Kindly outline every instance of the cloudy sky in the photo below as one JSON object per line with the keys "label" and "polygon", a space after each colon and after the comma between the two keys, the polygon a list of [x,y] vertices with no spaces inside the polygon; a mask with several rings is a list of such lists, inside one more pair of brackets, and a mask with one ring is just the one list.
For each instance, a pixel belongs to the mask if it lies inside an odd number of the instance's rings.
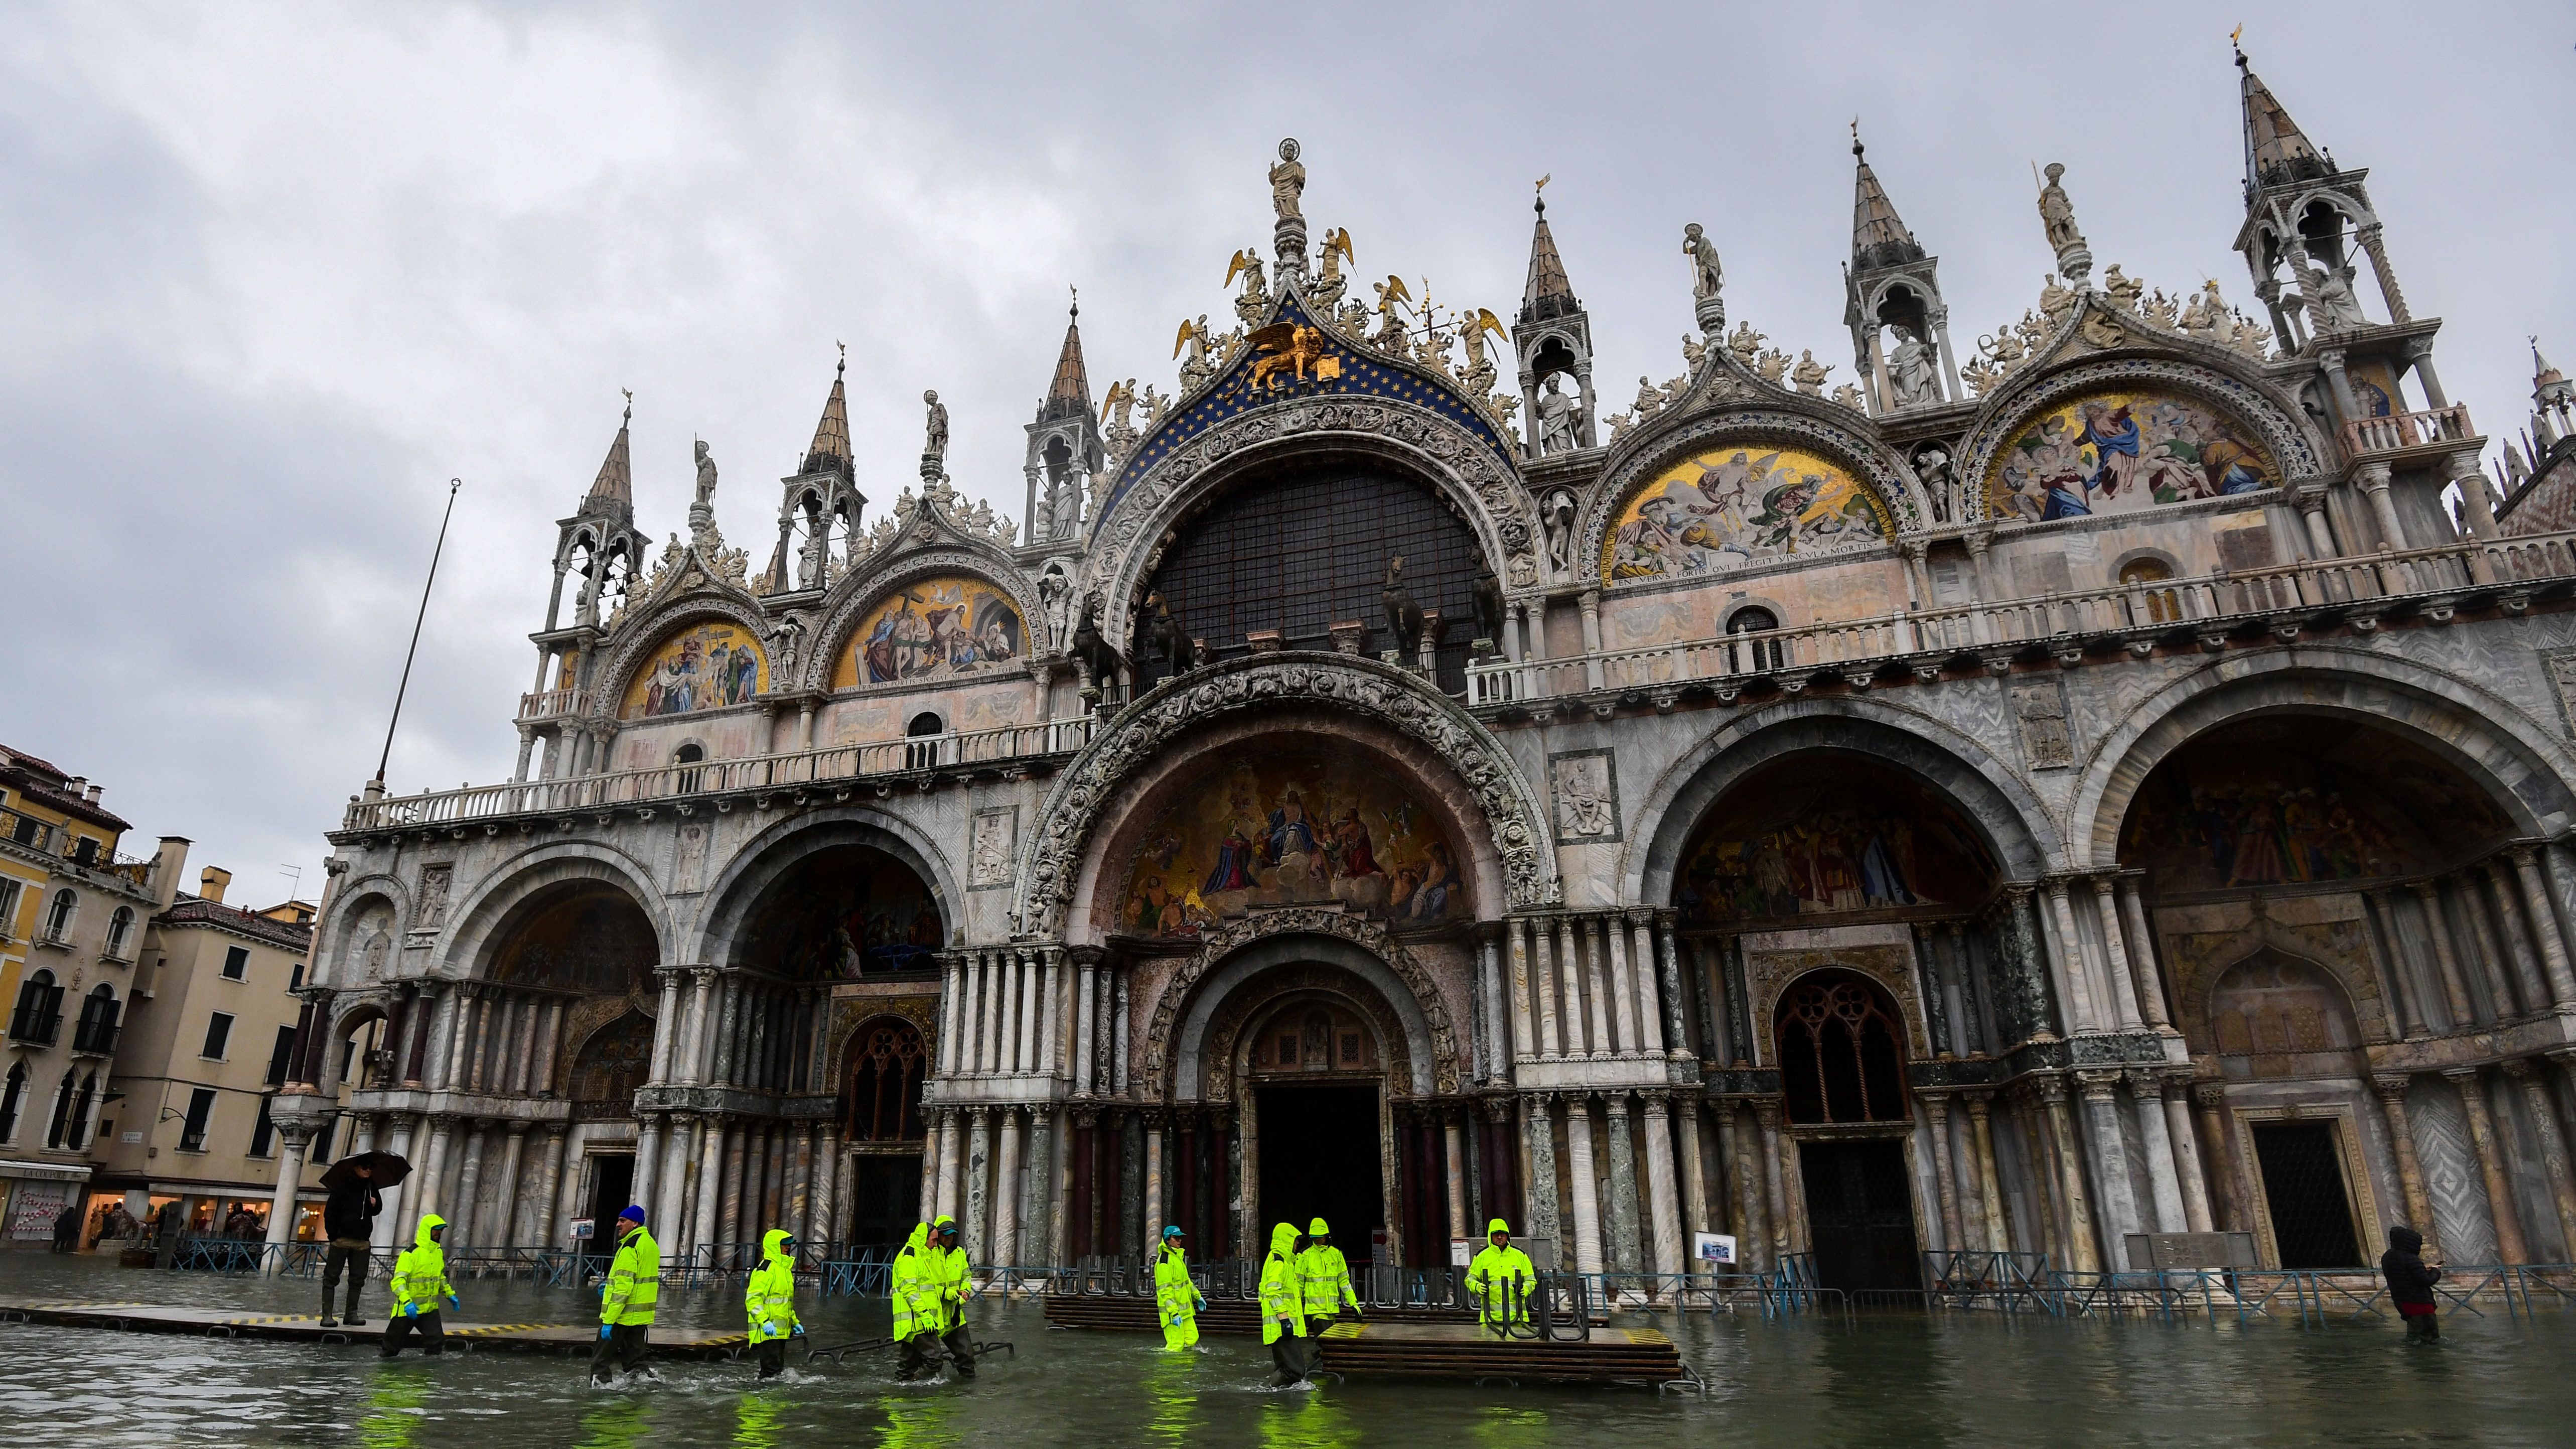
{"label": "cloudy sky", "polygon": [[845,340],[861,486],[882,508],[915,469],[925,386],[949,400],[959,485],[1018,516],[1022,441],[1077,285],[1095,392],[1113,375],[1170,384],[1175,320],[1222,309],[1224,259],[1269,235],[1263,169],[1282,134],[1304,142],[1310,218],[1352,230],[1362,274],[1429,278],[1438,299],[1511,313],[1526,269],[1531,181],[1548,172],[1550,218],[1594,325],[1603,382],[1676,373],[1691,308],[1679,227],[1701,220],[1724,250],[1731,315],[1849,371],[1838,266],[1849,247],[1852,118],[1906,222],[1938,256],[1959,343],[2023,313],[2051,264],[2032,205],[2031,164],[2058,160],[2097,258],[2171,291],[2213,276],[2250,307],[2236,234],[2242,158],[2231,25],[2295,118],[2345,165],[2365,165],[2414,309],[2444,317],[2440,372],[2491,434],[2521,425],[2531,331],[2576,362],[2565,141],[2576,132],[2576,13],[2563,5],[2066,6],[1386,5],[255,5],[13,5],[0,39],[0,487],[12,666],[0,691],[0,739],[97,780],[142,835],[184,834],[260,903],[318,884],[323,832],[374,766],[447,479],[465,481],[389,775],[397,790],[507,778],[558,519],[587,487],[632,387],[637,507],[649,532],[684,528],[692,436],[708,437],[723,470],[719,522],[764,559],[779,477],[798,461]]}

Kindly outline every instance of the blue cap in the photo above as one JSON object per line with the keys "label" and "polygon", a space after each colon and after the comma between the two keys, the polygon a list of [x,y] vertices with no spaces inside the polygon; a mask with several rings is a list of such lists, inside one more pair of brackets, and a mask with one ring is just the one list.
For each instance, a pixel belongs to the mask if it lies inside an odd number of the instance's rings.
{"label": "blue cap", "polygon": [[646,1214],[643,1208],[639,1205],[630,1204],[622,1210],[618,1216],[620,1221],[632,1221],[640,1225],[645,1221]]}
{"label": "blue cap", "polygon": [[1167,1225],[1162,1231],[1162,1236],[1167,1239],[1184,1236],[1184,1231],[1179,1225]]}

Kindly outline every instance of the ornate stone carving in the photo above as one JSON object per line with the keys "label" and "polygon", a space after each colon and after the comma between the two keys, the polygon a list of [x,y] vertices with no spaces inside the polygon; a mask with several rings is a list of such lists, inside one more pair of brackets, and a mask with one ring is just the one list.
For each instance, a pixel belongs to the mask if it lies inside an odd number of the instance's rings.
{"label": "ornate stone carving", "polygon": [[2025,758],[2033,770],[2066,768],[2075,762],[2063,679],[2052,676],[2014,680],[2010,686],[2013,713],[2018,724]]}
{"label": "ornate stone carving", "polygon": [[969,857],[969,889],[991,888],[1010,884],[1012,858],[1015,854],[1017,807],[1003,807],[977,811],[970,830]]}
{"label": "ornate stone carving", "polygon": [[1038,816],[1043,825],[1028,848],[1017,912],[1029,934],[1057,932],[1085,846],[1121,781],[1189,729],[1230,713],[1306,704],[1353,710],[1422,742],[1444,759],[1473,792],[1488,823],[1503,870],[1511,909],[1554,903],[1560,890],[1535,793],[1501,745],[1457,704],[1406,671],[1369,660],[1328,654],[1294,653],[1243,657],[1158,690],[1105,725],[1053,786]]}
{"label": "ornate stone carving", "polygon": [[1615,841],[1621,837],[1614,758],[1610,751],[1597,749],[1553,754],[1549,760],[1558,844]]}
{"label": "ornate stone carving", "polygon": [[1401,979],[1425,1018],[1431,1039],[1433,1087],[1438,1095],[1454,1094],[1459,1088],[1458,1048],[1443,998],[1431,976],[1382,923],[1332,907],[1292,907],[1260,912],[1237,921],[1228,921],[1204,937],[1200,949],[1165,983],[1146,1031],[1143,1079],[1147,1091],[1162,1095],[1170,1086],[1172,1033],[1185,1002],[1208,972],[1237,951],[1260,940],[1286,935],[1327,935],[1352,943],[1384,962]]}

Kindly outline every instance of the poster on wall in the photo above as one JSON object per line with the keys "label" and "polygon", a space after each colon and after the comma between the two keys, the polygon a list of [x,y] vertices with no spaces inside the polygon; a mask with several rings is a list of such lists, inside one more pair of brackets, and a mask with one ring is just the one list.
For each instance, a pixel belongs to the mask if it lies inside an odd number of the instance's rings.
{"label": "poster on wall", "polygon": [[1694,1232],[1693,1261],[1708,1267],[1733,1267],[1738,1262],[1736,1237],[1732,1235]]}

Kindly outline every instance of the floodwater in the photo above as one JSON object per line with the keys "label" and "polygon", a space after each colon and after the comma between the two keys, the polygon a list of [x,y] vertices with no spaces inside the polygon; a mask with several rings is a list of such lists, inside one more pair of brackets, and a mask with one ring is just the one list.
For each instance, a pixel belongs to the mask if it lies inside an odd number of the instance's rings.
{"label": "floodwater", "polygon": [[[1267,1353],[1253,1338],[1209,1338],[1197,1354],[1165,1355],[1148,1335],[1047,1331],[1037,1305],[976,1304],[979,1337],[1015,1343],[971,1384],[894,1385],[890,1354],[791,1371],[790,1379],[757,1389],[745,1362],[659,1362],[658,1381],[593,1390],[584,1359],[487,1352],[381,1362],[372,1346],[312,1346],[22,1325],[0,1326],[0,1399],[13,1442],[96,1446],[267,1445],[502,1449],[506,1446],[1002,1446],[1137,1444],[1484,1446],[1929,1446],[1978,1443],[2120,1445],[2567,1445],[2576,1419],[2576,1315],[2450,1315],[2439,1347],[2409,1347],[2393,1318],[2326,1326],[2067,1322],[1958,1315],[1787,1321],[1694,1314],[1667,1329],[1712,1387],[1705,1402],[1636,1391],[1348,1383],[1280,1393],[1266,1389]],[[118,1268],[108,1259],[0,1255],[0,1293],[314,1311],[319,1283]],[[468,1322],[585,1321],[596,1301],[569,1290],[469,1281],[460,1284]],[[884,1301],[837,1299],[802,1306],[811,1335],[826,1344],[885,1333]],[[739,1325],[738,1293],[666,1292],[670,1322]],[[385,1285],[370,1282],[364,1311],[381,1318]]]}

